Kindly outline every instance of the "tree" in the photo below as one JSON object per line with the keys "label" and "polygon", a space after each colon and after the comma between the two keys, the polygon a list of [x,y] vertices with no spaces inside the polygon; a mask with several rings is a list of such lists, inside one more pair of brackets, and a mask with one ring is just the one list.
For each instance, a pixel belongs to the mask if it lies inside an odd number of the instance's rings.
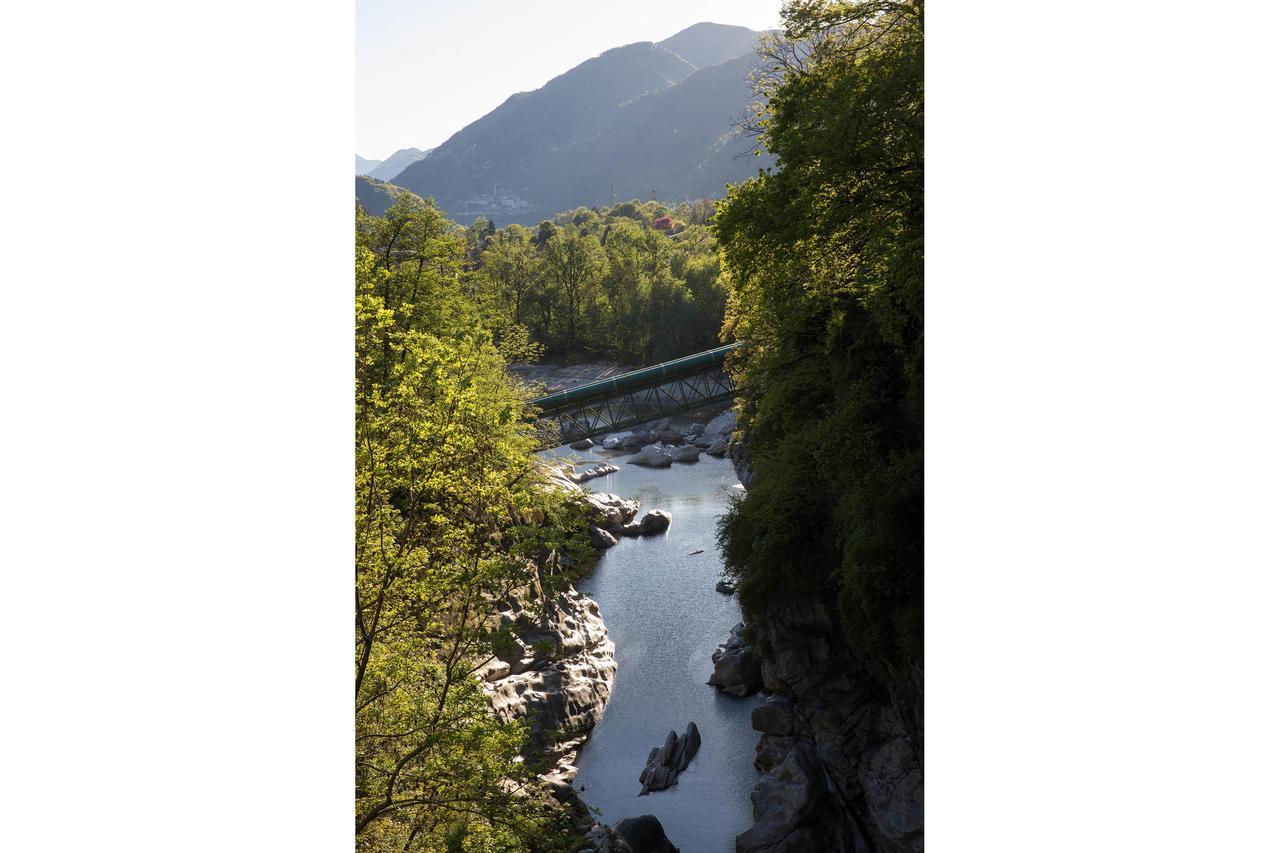
{"label": "tree", "polygon": [[569,352],[576,351],[579,344],[578,335],[578,322],[584,303],[593,297],[603,272],[604,256],[597,240],[581,235],[571,235],[561,232],[552,237],[544,246],[544,261],[549,278],[554,284],[563,304],[563,316],[566,332],[564,347]]}
{"label": "tree", "polygon": [[[716,210],[715,225],[732,291],[725,331],[753,344],[736,366],[755,473],[752,489],[723,519],[719,538],[730,570],[740,577],[743,605],[756,608],[784,596],[827,595],[835,587],[841,626],[872,674],[895,691],[922,684],[923,656],[923,5],[915,0],[856,2],[793,0],[783,10],[785,32],[766,41],[763,69],[755,82],[760,101],[759,141],[778,157],[779,168],[732,188]],[[822,464],[834,456],[842,465]]]}
{"label": "tree", "polygon": [[512,310],[514,323],[523,324],[523,310],[525,297],[541,274],[541,261],[532,244],[520,239],[499,239],[491,244],[490,248],[482,255],[482,262],[485,270],[501,292],[505,301]]}
{"label": "tree", "polygon": [[505,640],[491,618],[494,600],[514,594],[534,606],[561,581],[559,555],[567,552],[583,560],[589,548],[578,531],[573,506],[540,486],[522,390],[508,375],[479,309],[463,289],[464,237],[430,203],[407,203],[391,207],[385,220],[358,215],[356,269],[356,528],[355,579],[356,839],[360,850],[573,850],[569,814],[537,782],[537,756],[525,753],[527,730],[492,716],[477,672]]}

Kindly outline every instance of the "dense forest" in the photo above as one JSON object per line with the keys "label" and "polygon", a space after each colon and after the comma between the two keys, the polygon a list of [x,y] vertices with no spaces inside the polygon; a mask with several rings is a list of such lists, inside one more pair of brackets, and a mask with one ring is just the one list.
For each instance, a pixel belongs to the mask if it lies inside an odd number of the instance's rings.
{"label": "dense forest", "polygon": [[740,576],[743,606],[756,608],[777,597],[835,594],[846,633],[873,673],[890,687],[920,680],[923,650],[923,130],[923,5],[916,2],[839,3],[798,0],[784,7],[785,34],[767,44],[768,61],[756,84],[760,97],[759,140],[778,156],[778,169],[733,187],[716,213],[716,230],[732,292],[725,330],[753,345],[736,367],[755,474],[751,490],[722,522],[721,540],[728,567]]}
{"label": "dense forest", "polygon": [[473,290],[499,326],[519,327],[550,356],[570,360],[593,357],[632,363],[650,363],[717,346],[727,297],[715,241],[707,225],[714,206],[706,200],[669,207],[655,202],[628,201],[603,209],[580,208],[563,213],[531,230],[516,224],[497,230],[489,220],[477,220],[467,231]]}

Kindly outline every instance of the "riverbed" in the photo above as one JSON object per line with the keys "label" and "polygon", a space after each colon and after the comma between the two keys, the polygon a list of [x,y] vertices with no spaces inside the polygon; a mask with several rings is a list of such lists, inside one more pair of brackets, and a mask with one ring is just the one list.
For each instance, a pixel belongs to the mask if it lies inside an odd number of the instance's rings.
{"label": "riverbed", "polygon": [[[763,699],[726,696],[706,683],[712,671],[711,655],[742,617],[736,598],[714,591],[723,567],[715,543],[715,523],[733,492],[741,490],[731,462],[702,454],[698,462],[657,470],[624,463],[625,458],[594,449],[576,454],[585,463],[611,459],[622,471],[586,483],[588,491],[610,492],[639,501],[641,514],[650,509],[668,510],[674,518],[666,534],[638,539],[624,538],[603,554],[595,571],[576,586],[597,602],[615,648],[618,668],[611,696],[602,717],[579,756],[577,783],[587,804],[600,810],[603,824],[642,814],[656,814],[674,845],[687,853],[720,853],[733,850],[735,837],[752,824],[750,793],[758,778],[753,762],[758,735],[750,726],[750,712]],[[670,729],[681,733],[689,721],[698,725],[703,743],[674,788],[640,797],[639,777],[651,748],[661,745]]]}

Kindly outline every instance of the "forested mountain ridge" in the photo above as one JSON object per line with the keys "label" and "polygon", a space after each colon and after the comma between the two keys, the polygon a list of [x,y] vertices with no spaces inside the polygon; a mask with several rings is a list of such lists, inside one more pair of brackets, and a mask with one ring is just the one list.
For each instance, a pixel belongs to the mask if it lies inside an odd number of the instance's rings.
{"label": "forested mountain ridge", "polygon": [[411,165],[398,175],[395,182],[424,197],[433,197],[450,218],[465,222],[482,215],[500,224],[531,224],[579,205],[606,205],[625,198],[689,199],[722,196],[725,185],[754,175],[763,163],[749,154],[751,142],[737,136],[733,127],[752,97],[746,77],[756,59],[752,49],[758,34],[745,28],[705,23],[687,29],[660,43],[641,42],[609,50],[556,77],[536,91],[514,94],[495,110],[459,131],[425,159]]}
{"label": "forested mountain ridge", "polygon": [[367,175],[357,175],[355,179],[355,193],[357,202],[370,216],[382,216],[391,205],[399,198],[405,196],[416,196],[412,193],[402,188],[384,181],[379,180]]}

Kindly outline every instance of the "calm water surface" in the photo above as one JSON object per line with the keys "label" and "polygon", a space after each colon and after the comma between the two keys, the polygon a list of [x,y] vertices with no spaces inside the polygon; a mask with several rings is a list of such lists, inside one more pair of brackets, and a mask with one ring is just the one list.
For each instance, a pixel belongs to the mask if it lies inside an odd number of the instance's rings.
{"label": "calm water surface", "polygon": [[[653,508],[671,511],[674,520],[665,535],[638,539],[624,538],[604,554],[595,572],[577,586],[599,603],[619,664],[607,709],[580,755],[577,782],[587,803],[601,810],[600,821],[607,823],[650,812],[660,819],[671,841],[685,853],[721,853],[734,850],[734,837],[752,825],[750,791],[759,777],[752,764],[758,735],[750,727],[750,711],[763,700],[758,697],[744,699],[723,695],[706,683],[712,671],[711,654],[742,618],[737,600],[713,590],[722,568],[715,542],[715,523],[731,492],[740,489],[730,461],[703,455],[698,462],[654,470],[612,459],[623,471],[587,482],[585,488],[639,500],[641,514]],[[638,779],[651,748],[661,745],[669,730],[682,731],[690,720],[700,728],[702,747],[675,787],[641,797]],[[586,462],[596,462],[612,455],[593,450],[577,454]]]}

